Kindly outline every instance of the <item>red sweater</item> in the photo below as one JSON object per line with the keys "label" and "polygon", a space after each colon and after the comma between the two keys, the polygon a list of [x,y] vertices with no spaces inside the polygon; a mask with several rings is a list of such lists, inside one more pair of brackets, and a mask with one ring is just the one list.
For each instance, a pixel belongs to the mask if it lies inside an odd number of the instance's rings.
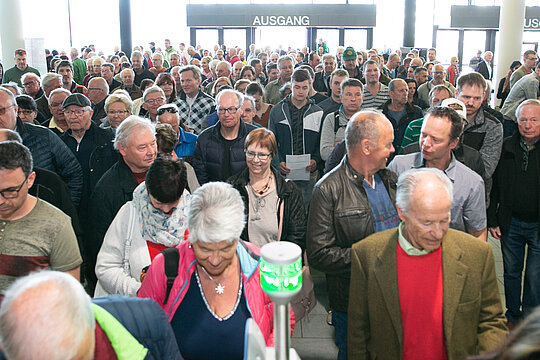
{"label": "red sweater", "polygon": [[430,360],[446,360],[447,356],[444,338],[443,315],[443,274],[441,252],[441,248],[428,254],[417,256],[409,255],[397,244],[397,272],[401,317],[403,332],[403,360],[417,359]]}

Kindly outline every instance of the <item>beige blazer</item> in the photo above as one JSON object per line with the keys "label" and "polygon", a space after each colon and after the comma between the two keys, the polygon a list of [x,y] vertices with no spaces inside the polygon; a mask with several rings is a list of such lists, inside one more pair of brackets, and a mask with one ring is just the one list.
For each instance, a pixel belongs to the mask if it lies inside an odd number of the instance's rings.
{"label": "beige blazer", "polygon": [[[494,349],[503,341],[507,334],[506,321],[501,307],[491,246],[465,233],[449,229],[442,242],[443,290],[443,319],[446,347],[449,360],[465,359],[470,355]],[[403,339],[398,289],[396,257],[396,247],[398,243],[398,230],[396,228],[375,234],[353,245],[349,304],[348,313],[348,351],[349,359],[386,359],[393,360],[402,358]]]}

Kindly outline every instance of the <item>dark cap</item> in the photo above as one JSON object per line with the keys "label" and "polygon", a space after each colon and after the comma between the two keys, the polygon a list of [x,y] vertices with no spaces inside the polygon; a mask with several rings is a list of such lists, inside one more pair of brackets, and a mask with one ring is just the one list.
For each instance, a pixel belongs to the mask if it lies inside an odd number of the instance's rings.
{"label": "dark cap", "polygon": [[153,42],[149,42],[150,45],[155,46],[155,42],[151,41]]}
{"label": "dark cap", "polygon": [[342,54],[342,60],[345,61],[352,60],[356,60],[357,58],[357,54],[353,47],[347,47],[343,53]]}
{"label": "dark cap", "polygon": [[62,104],[62,108],[66,108],[71,105],[75,105],[81,107],[91,107],[91,103],[89,99],[85,96],[82,94],[76,93],[70,95],[64,100]]}

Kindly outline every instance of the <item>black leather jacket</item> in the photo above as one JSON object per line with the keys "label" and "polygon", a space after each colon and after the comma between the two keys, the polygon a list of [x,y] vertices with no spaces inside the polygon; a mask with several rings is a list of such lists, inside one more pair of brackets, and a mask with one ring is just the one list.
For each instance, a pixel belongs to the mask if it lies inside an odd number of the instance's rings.
{"label": "black leather jacket", "polygon": [[[276,180],[276,189],[279,200],[278,210],[284,204],[283,219],[280,219],[280,211],[277,212],[278,224],[282,221],[282,228],[280,240],[293,242],[300,246],[304,251],[305,247],[306,215],[303,200],[301,192],[293,181],[286,181],[272,166],[271,170]],[[228,182],[232,184],[234,188],[239,191],[244,201],[246,217],[248,215],[249,209],[249,200],[246,186],[249,181],[249,169],[247,168],[241,172],[229,178]],[[244,228],[241,236],[242,240],[249,241],[248,230],[249,220]]]}
{"label": "black leather jacket", "polygon": [[[350,277],[351,253],[352,245],[370,235],[374,232],[374,227],[371,208],[363,184],[364,176],[355,171],[349,164],[345,155],[339,166],[327,174],[316,184],[311,201],[308,221],[306,241],[308,261],[310,266],[326,273],[328,294],[331,308],[341,312],[347,312]],[[391,170],[383,169],[378,172],[393,203],[395,202],[397,176]]]}

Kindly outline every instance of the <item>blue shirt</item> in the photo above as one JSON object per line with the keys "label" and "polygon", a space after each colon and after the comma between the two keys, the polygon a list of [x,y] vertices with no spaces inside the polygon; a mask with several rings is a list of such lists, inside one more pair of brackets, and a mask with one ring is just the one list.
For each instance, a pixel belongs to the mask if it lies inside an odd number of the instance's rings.
{"label": "blue shirt", "polygon": [[374,225],[374,231],[378,232],[394,228],[399,225],[399,217],[396,209],[390,198],[382,180],[378,174],[375,174],[373,179],[374,187],[372,188],[365,179],[363,183],[366,192],[372,213]]}
{"label": "blue shirt", "polygon": [[197,139],[197,135],[187,132],[180,128],[180,135],[178,143],[174,150],[175,153],[179,158],[193,156],[196,145]]}

